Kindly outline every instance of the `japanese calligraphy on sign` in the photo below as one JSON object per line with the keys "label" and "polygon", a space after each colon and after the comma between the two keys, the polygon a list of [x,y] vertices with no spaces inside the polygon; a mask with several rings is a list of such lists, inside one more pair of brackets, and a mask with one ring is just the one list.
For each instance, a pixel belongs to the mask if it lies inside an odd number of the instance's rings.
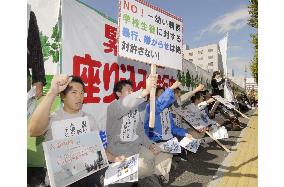
{"label": "japanese calligraphy on sign", "polygon": [[227,99],[224,98],[219,95],[216,95],[211,97],[215,98],[214,99],[220,102],[224,105],[230,109],[234,109],[236,107],[234,105],[230,103]]}
{"label": "japanese calligraphy on sign", "polygon": [[127,158],[126,159],[124,162],[120,163],[113,163],[107,170],[105,174],[104,183],[105,186],[114,183],[119,183],[123,181],[127,182],[134,181],[138,181],[138,160],[139,154],[137,154]]}
{"label": "japanese calligraphy on sign", "polygon": [[43,142],[43,147],[45,156],[49,179],[52,187],[57,187],[66,186],[77,181],[98,171],[108,166],[108,162],[105,151],[102,144],[100,140],[99,133],[97,131],[89,133],[80,135],[68,138]]}
{"label": "japanese calligraphy on sign", "polygon": [[181,147],[183,147],[188,150],[194,153],[196,153],[198,149],[200,144],[200,140],[192,138],[193,139],[190,139],[186,137],[184,137],[179,143]]}
{"label": "japanese calligraphy on sign", "polygon": [[121,129],[120,137],[121,141],[133,141],[137,139],[138,137],[138,135],[136,133],[136,129],[139,124],[138,125],[139,119],[139,113],[137,109],[133,111],[130,111],[128,114],[123,117],[123,121]]}
{"label": "japanese calligraphy on sign", "polygon": [[78,135],[85,134],[91,132],[90,127],[89,121],[87,116],[83,117],[81,117],[64,120],[58,121],[53,122],[53,123],[51,126],[53,139],[57,139],[66,138]]}
{"label": "japanese calligraphy on sign", "polygon": [[186,108],[185,109],[175,108],[174,109],[175,113],[177,113],[179,115],[186,121],[196,129],[199,130],[203,128],[208,126],[208,125],[204,120],[204,116],[199,113],[193,112]]}
{"label": "japanese calligraphy on sign", "polygon": [[168,12],[141,0],[120,0],[119,4],[120,10],[119,15],[119,38],[118,51],[119,55],[131,59],[143,62],[181,70],[182,68],[182,53],[183,35],[182,37],[183,26],[182,19],[173,15]]}
{"label": "japanese calligraphy on sign", "polygon": [[172,138],[173,136],[172,137],[171,127],[169,115],[170,112],[168,108],[165,108],[160,115],[161,117],[162,133],[162,139],[164,140],[168,140]]}
{"label": "japanese calligraphy on sign", "polygon": [[171,139],[166,142],[160,143],[158,145],[161,149],[163,152],[174,153],[181,153],[181,148],[179,144],[178,139],[175,137]]}

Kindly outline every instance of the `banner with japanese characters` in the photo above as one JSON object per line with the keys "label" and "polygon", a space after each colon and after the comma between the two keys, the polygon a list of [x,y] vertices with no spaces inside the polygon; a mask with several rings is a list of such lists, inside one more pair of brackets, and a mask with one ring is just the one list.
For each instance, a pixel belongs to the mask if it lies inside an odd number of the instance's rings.
{"label": "banner with japanese characters", "polygon": [[[81,77],[86,86],[85,91],[84,103],[83,110],[91,115],[95,116],[96,123],[101,130],[105,130],[107,108],[108,104],[116,99],[112,91],[115,83],[120,80],[129,79],[133,82],[134,91],[138,90],[146,86],[146,76],[150,74],[150,65],[124,58],[119,58],[117,51],[117,25],[115,21],[107,17],[79,1],[74,1],[62,0],[62,73],[67,74],[73,74]],[[157,82],[158,86],[167,87],[171,86],[177,79],[177,70],[174,69],[158,67],[157,70],[158,78]]]}
{"label": "banner with japanese characters", "polygon": [[183,40],[183,26],[182,19],[160,8],[143,1],[144,0],[120,0],[119,3],[119,43],[118,54],[120,56],[146,63],[155,64],[161,66],[182,70],[183,46],[182,48]]}
{"label": "banner with japanese characters", "polygon": [[126,159],[124,162],[120,163],[114,163],[109,166],[105,173],[104,184],[105,186],[114,183],[128,182],[133,181],[138,181],[138,162],[139,154],[137,154],[127,158]]}
{"label": "banner with japanese characters", "polygon": [[43,142],[43,146],[50,183],[52,187],[59,187],[66,186],[73,183],[102,169],[108,166],[108,161],[106,156],[105,151],[101,142],[98,132],[89,133],[62,139]]}
{"label": "banner with japanese characters", "polygon": [[224,105],[230,109],[234,109],[236,107],[234,105],[230,103],[227,99],[224,98],[219,95],[216,95],[211,97],[215,98],[214,99],[220,102]]}
{"label": "banner with japanese characters", "polygon": [[78,135],[85,134],[91,132],[89,121],[88,117],[86,115],[85,117],[81,117],[64,120],[56,121],[51,125],[51,127],[53,139],[57,139],[66,138]]}

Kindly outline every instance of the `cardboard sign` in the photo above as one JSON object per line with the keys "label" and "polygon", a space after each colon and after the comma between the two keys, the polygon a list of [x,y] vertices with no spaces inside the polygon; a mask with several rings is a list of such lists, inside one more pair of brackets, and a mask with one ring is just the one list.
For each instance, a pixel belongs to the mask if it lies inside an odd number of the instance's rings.
{"label": "cardboard sign", "polygon": [[215,98],[214,99],[220,102],[224,105],[230,109],[234,109],[235,107],[235,106],[231,104],[228,100],[224,98],[219,95],[216,95],[211,97]]}
{"label": "cardboard sign", "polygon": [[183,49],[182,45],[183,41],[183,26],[182,19],[173,15],[166,11],[143,1],[127,0],[119,0],[119,38],[118,53],[120,56],[146,63],[154,64],[165,67],[182,70],[182,59]]}
{"label": "cardboard sign", "polygon": [[179,142],[180,146],[181,146],[190,151],[194,153],[196,153],[198,149],[200,144],[200,140],[192,138],[193,139],[186,138],[188,137],[185,137]]}
{"label": "cardboard sign", "polygon": [[59,139],[71,137],[79,135],[84,134],[91,132],[89,121],[87,116],[83,117],[81,117],[64,120],[58,121],[53,122],[53,123],[51,126],[52,133],[53,139]]}
{"label": "cardboard sign", "polygon": [[108,161],[101,141],[98,132],[92,132],[90,133],[84,134],[68,138],[43,142],[43,146],[50,183],[52,187],[60,187],[68,185],[75,182],[100,170],[108,166]]}
{"label": "cardboard sign", "polygon": [[175,137],[171,139],[166,142],[160,143],[158,143],[158,145],[161,149],[163,152],[174,153],[181,153],[181,148],[178,141],[176,137]]}
{"label": "cardboard sign", "polygon": [[[139,154],[137,154],[127,158],[124,162],[120,163],[114,163],[110,165],[105,174],[104,183],[105,186],[114,183],[119,182],[119,180],[123,179],[123,181],[128,180],[134,181],[138,181],[138,174],[137,176],[135,173],[139,174],[138,173],[138,162]],[[131,174],[133,177],[130,177]],[[136,175],[132,175],[133,174],[135,174]],[[125,178],[128,177],[130,178]]]}

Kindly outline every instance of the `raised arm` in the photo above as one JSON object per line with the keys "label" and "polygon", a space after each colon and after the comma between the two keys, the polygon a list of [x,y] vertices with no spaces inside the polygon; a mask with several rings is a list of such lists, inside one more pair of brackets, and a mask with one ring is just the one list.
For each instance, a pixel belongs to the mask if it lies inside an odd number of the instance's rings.
{"label": "raised arm", "polygon": [[69,83],[73,80],[66,75],[55,75],[51,83],[51,87],[47,94],[36,108],[30,119],[28,126],[28,131],[30,136],[39,136],[45,133],[46,128],[47,129],[49,121],[49,116],[51,108],[52,105],[57,95],[66,88]]}

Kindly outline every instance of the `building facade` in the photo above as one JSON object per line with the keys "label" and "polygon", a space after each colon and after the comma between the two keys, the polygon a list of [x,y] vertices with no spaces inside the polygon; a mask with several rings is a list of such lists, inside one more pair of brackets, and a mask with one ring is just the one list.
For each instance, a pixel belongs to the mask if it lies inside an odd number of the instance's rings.
{"label": "building facade", "polygon": [[213,44],[205,46],[196,48],[189,49],[187,46],[184,46],[184,59],[185,59],[195,64],[205,70],[211,72],[215,71],[219,71],[224,72],[223,67],[221,56],[218,44]]}

